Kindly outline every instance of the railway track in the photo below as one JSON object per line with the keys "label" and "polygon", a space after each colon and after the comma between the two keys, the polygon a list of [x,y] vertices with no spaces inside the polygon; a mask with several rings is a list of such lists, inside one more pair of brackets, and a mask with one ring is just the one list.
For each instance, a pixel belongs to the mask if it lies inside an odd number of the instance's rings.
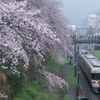
{"label": "railway track", "polygon": [[89,99],[90,100],[100,100],[100,94],[97,94],[93,92],[91,85],[88,80],[84,73],[81,69],[80,67],[80,75],[79,76],[81,88],[82,95]]}

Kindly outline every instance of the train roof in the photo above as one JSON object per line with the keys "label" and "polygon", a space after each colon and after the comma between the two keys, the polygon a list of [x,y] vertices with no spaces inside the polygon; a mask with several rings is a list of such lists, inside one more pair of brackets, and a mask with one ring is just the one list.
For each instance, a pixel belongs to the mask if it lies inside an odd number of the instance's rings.
{"label": "train roof", "polygon": [[96,60],[92,60],[94,61],[91,61],[91,64],[95,67],[100,67],[100,61]]}
{"label": "train roof", "polygon": [[92,68],[91,73],[100,73],[100,68],[96,68],[94,69],[93,70]]}
{"label": "train roof", "polygon": [[88,59],[93,59],[94,58],[95,60],[95,56],[90,54],[86,54],[85,57]]}
{"label": "train roof", "polygon": [[90,52],[87,50],[82,49],[81,51],[80,49],[80,53],[84,54],[88,54]]}
{"label": "train roof", "polygon": [[90,68],[92,73],[100,73],[100,60],[94,56],[94,55],[89,52],[86,51],[84,54],[84,52],[80,52],[81,57],[82,57],[89,66],[89,68]]}

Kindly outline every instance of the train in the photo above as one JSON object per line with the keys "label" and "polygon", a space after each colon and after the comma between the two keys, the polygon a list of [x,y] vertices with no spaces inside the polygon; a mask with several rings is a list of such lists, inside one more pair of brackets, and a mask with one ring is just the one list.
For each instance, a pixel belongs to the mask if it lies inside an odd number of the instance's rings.
{"label": "train", "polygon": [[79,58],[79,65],[80,65],[82,69],[85,74],[85,75],[89,81],[90,85],[91,83],[92,88],[95,93],[100,93],[100,60],[97,58],[92,54],[88,51],[86,50],[80,50],[79,54],[78,58],[79,56],[78,60]]}

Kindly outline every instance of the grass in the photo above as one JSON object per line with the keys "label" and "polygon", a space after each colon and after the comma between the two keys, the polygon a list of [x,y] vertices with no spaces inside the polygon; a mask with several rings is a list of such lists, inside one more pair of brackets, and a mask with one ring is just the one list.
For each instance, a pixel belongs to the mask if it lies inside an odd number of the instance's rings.
{"label": "grass", "polygon": [[[33,81],[25,87],[21,93],[17,94],[17,96],[13,99],[16,100],[34,100],[32,99],[37,100],[58,100],[59,96],[59,95],[55,93],[56,94],[52,93],[54,94],[50,94],[48,89],[44,90],[43,90],[41,86],[38,82],[34,81]],[[57,91],[56,89],[55,91]]]}
{"label": "grass", "polygon": [[95,50],[91,52],[94,54],[99,60],[100,58],[100,50]]}
{"label": "grass", "polygon": [[74,73],[74,67],[70,65],[68,65],[64,68],[62,68],[62,70],[64,73],[63,72],[64,76],[63,74],[64,77],[63,78],[67,81],[69,85],[76,86],[77,82],[77,79],[74,75],[75,71]]}
{"label": "grass", "polygon": [[47,62],[46,65],[51,66],[58,66],[59,64],[57,61],[55,56],[51,56]]}
{"label": "grass", "polygon": [[65,95],[63,99],[66,100],[70,99],[69,98],[69,94],[68,94],[66,95]]}
{"label": "grass", "polygon": [[69,62],[63,54],[62,57],[64,59],[65,59],[64,63],[67,64],[65,63],[69,63]]}
{"label": "grass", "polygon": [[[62,78],[65,79],[66,82],[67,82],[70,86],[73,86],[76,87],[77,84],[77,78],[74,75],[75,72],[74,72],[74,67],[70,65],[66,65],[66,66],[56,63],[53,64],[53,67],[51,66],[52,60],[49,60],[48,62],[47,65],[46,65],[47,69],[49,68],[49,71],[53,73],[56,73],[56,75],[60,75]],[[71,94],[67,94],[63,97],[64,100],[69,100],[69,98]],[[65,62],[64,62],[66,64],[66,63],[69,63],[69,61],[64,58],[64,56],[63,57],[64,59],[65,59]],[[53,62],[56,62],[56,59],[53,60]],[[49,62],[50,61],[50,62]],[[49,64],[50,64],[50,65]],[[73,94],[72,94],[73,95]],[[73,96],[74,97],[74,96]]]}
{"label": "grass", "polygon": [[[15,100],[69,100],[70,95],[74,96],[71,94],[67,94],[69,93],[64,94],[62,98],[60,93],[62,92],[59,91],[59,87],[58,86],[54,87],[53,86],[53,91],[51,95],[50,92],[47,88],[42,86],[39,82],[37,78],[37,80],[30,82],[32,83],[27,84],[25,88],[19,93],[18,93],[14,99]],[[64,80],[65,78],[66,83],[67,81],[69,85],[72,86],[76,86],[76,82],[77,83],[75,76],[74,78],[74,67],[70,65],[65,65],[67,66],[62,65],[57,62],[56,57],[52,56],[51,56],[46,63],[46,70],[50,71],[50,72],[54,73],[59,76],[63,78]],[[68,60],[65,59],[65,63],[68,63]]]}
{"label": "grass", "polygon": [[[56,57],[52,56],[51,56],[46,63],[45,67],[46,66],[45,68],[47,68],[45,69],[54,73],[59,73],[58,66],[61,65],[57,62]],[[53,69],[53,70],[52,71],[52,69]]]}

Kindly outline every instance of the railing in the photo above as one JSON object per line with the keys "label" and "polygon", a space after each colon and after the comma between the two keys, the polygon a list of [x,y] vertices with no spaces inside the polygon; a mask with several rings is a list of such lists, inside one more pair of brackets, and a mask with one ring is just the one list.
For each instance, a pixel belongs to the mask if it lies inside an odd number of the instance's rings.
{"label": "railing", "polygon": [[87,40],[83,39],[85,40],[78,39],[77,39],[73,40],[73,43],[76,43],[74,42],[78,43],[89,43],[87,44],[92,43],[90,44],[95,43],[100,43],[100,40],[90,39],[85,39]]}

